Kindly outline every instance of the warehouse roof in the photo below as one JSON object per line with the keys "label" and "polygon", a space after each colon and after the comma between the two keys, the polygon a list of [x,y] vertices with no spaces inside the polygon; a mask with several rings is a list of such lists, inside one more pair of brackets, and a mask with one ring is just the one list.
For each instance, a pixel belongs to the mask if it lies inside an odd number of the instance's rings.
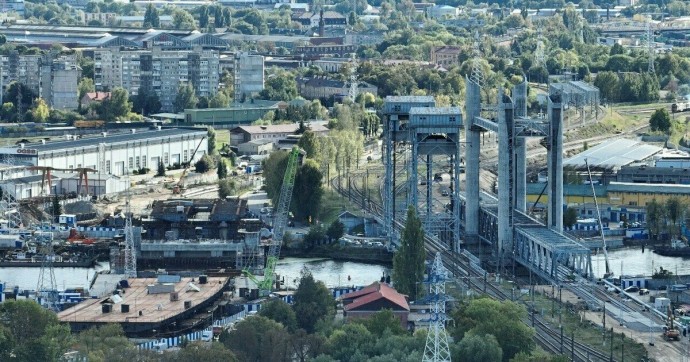
{"label": "warehouse roof", "polygon": [[[48,142],[44,144],[26,144],[25,148],[30,149],[34,149],[40,152],[48,152],[66,149],[71,149],[97,146],[102,143],[112,144],[146,140],[149,139],[201,133],[205,134],[208,132],[204,129],[194,128],[170,128],[166,129],[156,130],[133,133],[110,134],[105,137],[91,137],[72,140],[68,140],[52,142]],[[20,147],[11,147],[17,149]]]}
{"label": "warehouse roof", "polygon": [[[563,184],[563,192],[564,196],[575,196],[592,197],[592,187],[587,184]],[[526,193],[530,195],[538,195],[543,192],[543,197],[541,201],[545,200],[547,196],[547,190],[545,189],[546,183],[528,183],[526,186]],[[607,195],[607,187],[604,185],[594,185],[595,192],[597,197],[602,197]]]}
{"label": "warehouse roof", "polygon": [[640,193],[663,194],[669,194],[690,195],[690,185],[668,184],[633,183],[611,182],[607,187],[609,192],[627,192]]}
{"label": "warehouse roof", "polygon": [[578,169],[585,169],[585,159],[591,168],[600,169],[617,169],[635,162],[644,160],[662,151],[661,147],[650,145],[639,141],[627,139],[616,139],[608,141],[602,143],[568,159],[563,162],[564,167],[570,167]]}

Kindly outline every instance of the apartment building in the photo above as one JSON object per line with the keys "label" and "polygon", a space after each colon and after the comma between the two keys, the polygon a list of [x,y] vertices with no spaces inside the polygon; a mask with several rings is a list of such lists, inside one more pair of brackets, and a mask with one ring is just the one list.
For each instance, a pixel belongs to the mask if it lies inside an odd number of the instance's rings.
{"label": "apartment building", "polygon": [[109,91],[117,87],[126,88],[131,95],[136,95],[142,92],[154,92],[159,98],[162,105],[162,111],[172,111],[178,88],[185,83],[191,83],[195,90],[197,96],[203,96],[210,97],[217,92],[220,79],[219,51],[197,48],[190,50],[165,50],[156,47],[152,49],[138,50],[122,50],[114,48],[107,48],[95,50],[94,55],[95,68],[94,72],[96,91]]}
{"label": "apartment building", "polygon": [[43,98],[50,107],[62,109],[76,109],[78,105],[78,93],[77,89],[79,74],[76,55],[60,55],[56,52],[52,52],[42,55],[20,55],[15,51],[8,55],[0,57],[0,71],[3,89],[15,80],[30,90],[34,96]]}

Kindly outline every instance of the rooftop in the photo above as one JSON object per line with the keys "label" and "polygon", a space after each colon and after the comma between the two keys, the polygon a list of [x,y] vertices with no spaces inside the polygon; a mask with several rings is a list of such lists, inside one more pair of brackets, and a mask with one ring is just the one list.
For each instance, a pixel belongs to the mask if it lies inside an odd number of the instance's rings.
{"label": "rooftop", "polygon": [[569,167],[578,169],[582,169],[586,168],[585,162],[586,160],[591,168],[600,169],[617,169],[635,162],[644,160],[662,151],[661,147],[655,146],[634,140],[626,139],[614,139],[602,143],[570,158],[563,162],[564,167]]}
{"label": "rooftop", "polygon": [[460,115],[461,111],[459,107],[412,107],[409,112],[410,116],[417,115]]}
{"label": "rooftop", "polygon": [[433,96],[388,96],[384,99],[386,103],[392,103],[390,102],[397,103],[435,103],[435,100]]}
{"label": "rooftop", "polygon": [[[290,124],[283,124],[263,126],[253,125],[255,126],[239,126],[232,129],[231,128],[231,132],[245,132],[251,134],[285,133],[295,133],[299,128],[299,123],[292,123]],[[314,122],[306,124],[306,127],[316,133],[328,131],[329,129],[321,122]]]}
{"label": "rooftop", "polygon": [[[191,301],[192,308],[206,301],[222,290],[228,281],[228,277],[208,277],[207,285],[192,281],[193,278],[183,278],[178,282],[174,283],[174,291],[179,293],[179,301],[171,301],[169,293],[155,294],[148,294],[148,286],[158,284],[156,278],[140,278],[128,280],[130,287],[125,289],[122,295],[122,301],[114,305],[111,313],[102,313],[101,305],[108,302],[110,296],[97,299],[89,299],[59,313],[58,317],[62,322],[91,323],[159,323],[185,312],[184,301]],[[130,306],[129,312],[121,312],[118,304],[126,304]],[[192,283],[196,288],[190,287]]]}
{"label": "rooftop", "polygon": [[382,299],[384,299],[398,306],[402,309],[409,311],[410,309],[409,305],[404,295],[400,294],[396,290],[384,283],[375,282],[371,285],[362,289],[362,290],[346,294],[339,298],[343,300],[348,299],[352,299],[352,302],[344,306],[344,311],[350,311],[358,308],[375,301]]}
{"label": "rooftop", "polygon": [[[144,131],[133,133],[109,134],[105,137],[97,136],[73,140],[69,140],[50,142],[44,144],[38,143],[25,144],[25,148],[30,149],[34,149],[38,152],[48,152],[66,149],[76,149],[97,146],[102,143],[106,143],[110,145],[115,144],[159,138],[192,134],[201,134],[206,135],[207,131],[205,129],[189,128],[169,128],[160,130]],[[0,153],[5,153],[9,150],[15,150],[21,147],[12,147],[10,148],[0,149]]]}
{"label": "rooftop", "polygon": [[608,192],[633,192],[640,193],[663,194],[690,195],[690,185],[668,184],[635,183],[612,182],[607,186]]}

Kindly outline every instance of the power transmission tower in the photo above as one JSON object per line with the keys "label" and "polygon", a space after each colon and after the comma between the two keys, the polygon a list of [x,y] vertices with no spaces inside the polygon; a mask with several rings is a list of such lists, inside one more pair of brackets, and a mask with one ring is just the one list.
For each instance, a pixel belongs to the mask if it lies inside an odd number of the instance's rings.
{"label": "power transmission tower", "polygon": [[56,279],[54,269],[54,264],[55,255],[52,243],[52,238],[40,237],[39,242],[42,246],[42,253],[44,258],[42,262],[37,285],[37,298],[40,303],[47,308],[54,311],[58,311],[58,295]]}
{"label": "power transmission tower", "polygon": [[443,266],[440,252],[436,254],[432,267],[428,277],[429,291],[429,302],[431,305],[431,316],[429,320],[430,323],[422,362],[450,362],[451,358],[448,340],[448,336],[445,328],[445,324],[448,319],[446,313],[446,308],[445,304],[447,300],[445,292],[445,283],[448,278],[448,270]]}
{"label": "power transmission tower", "polygon": [[124,274],[128,277],[133,278],[137,278],[137,271],[136,248],[133,235],[132,218],[132,214],[130,205],[131,201],[130,186],[129,176],[126,177],[127,187],[127,197],[125,209],[126,224],[125,225],[125,247]]}
{"label": "power transmission tower", "polygon": [[357,68],[358,64],[357,62],[356,53],[353,53],[352,56],[350,75],[349,79],[350,83],[349,91],[348,92],[348,96],[352,102],[355,102],[358,92]]}
{"label": "power transmission tower", "polygon": [[483,72],[481,60],[482,58],[482,54],[480,48],[480,40],[479,33],[475,32],[474,36],[474,40],[472,50],[472,58],[473,56],[472,64],[472,68],[470,76],[470,80],[472,81],[481,87],[483,87],[485,83],[485,76]]}

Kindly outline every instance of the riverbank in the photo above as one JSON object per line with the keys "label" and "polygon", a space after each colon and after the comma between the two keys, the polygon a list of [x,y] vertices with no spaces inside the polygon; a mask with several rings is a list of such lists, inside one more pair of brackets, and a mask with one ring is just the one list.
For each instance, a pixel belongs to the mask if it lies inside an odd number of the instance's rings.
{"label": "riverbank", "polygon": [[393,253],[381,248],[349,247],[319,246],[310,250],[306,250],[294,248],[283,248],[280,255],[284,257],[305,258],[325,258],[338,261],[344,261],[368,263],[374,263],[388,266],[392,265]]}

